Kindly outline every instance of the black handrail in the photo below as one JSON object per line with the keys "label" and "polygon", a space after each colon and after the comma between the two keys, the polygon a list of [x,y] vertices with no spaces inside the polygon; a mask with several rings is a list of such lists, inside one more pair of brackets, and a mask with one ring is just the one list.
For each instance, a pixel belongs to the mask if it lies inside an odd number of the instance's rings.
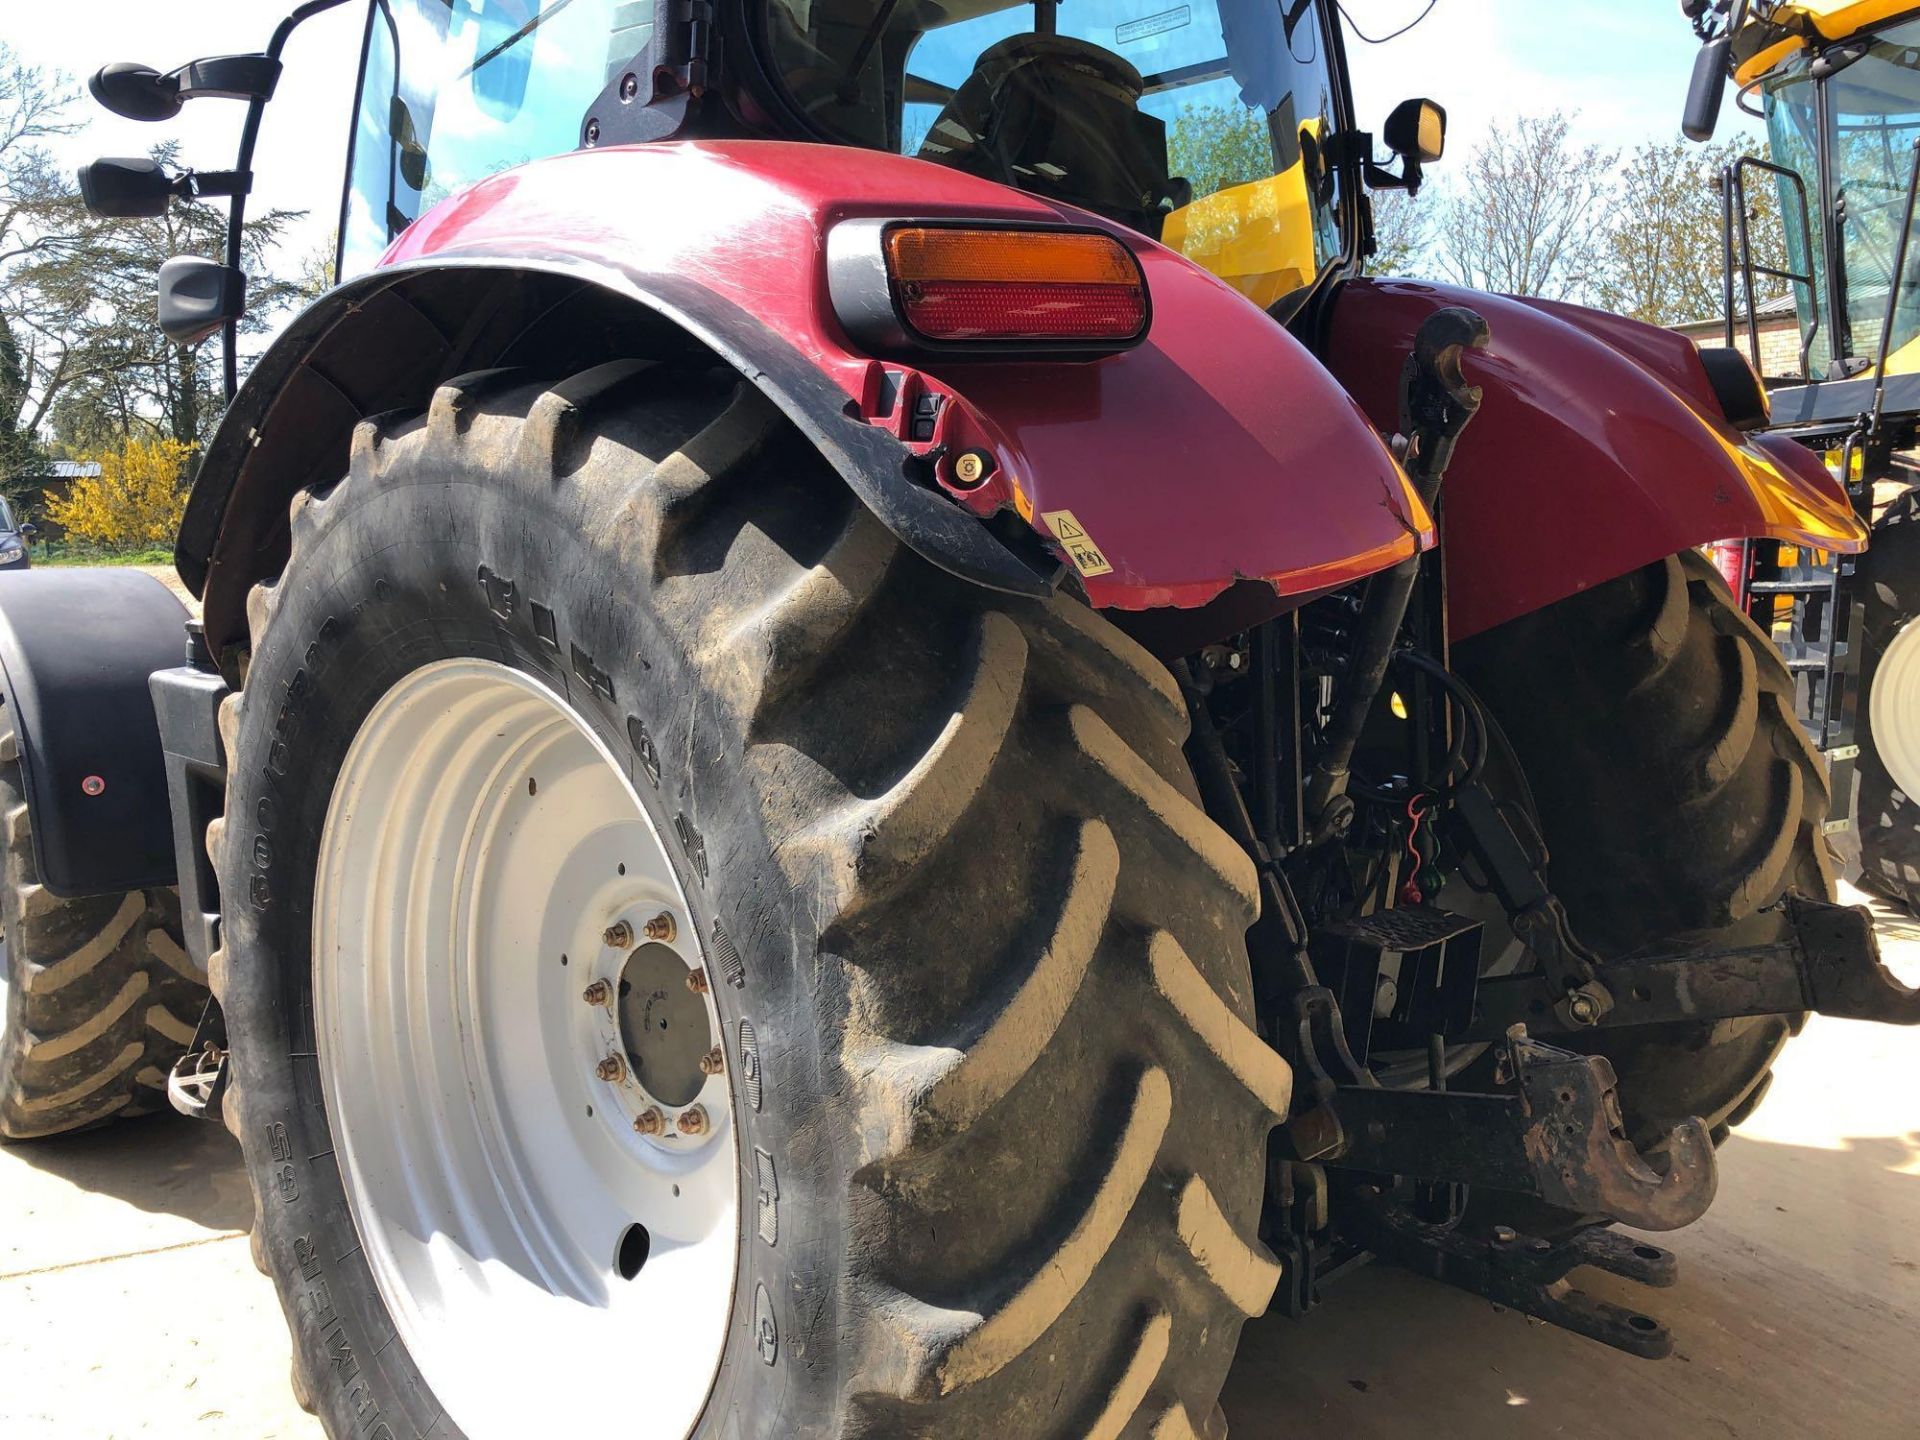
{"label": "black handrail", "polygon": [[[1722,173],[1723,219],[1726,231],[1726,273],[1724,286],[1727,309],[1726,335],[1729,348],[1734,346],[1732,267],[1736,215],[1740,268],[1744,287],[1750,356],[1757,373],[1760,369],[1759,327],[1755,305],[1755,274],[1760,274],[1807,287],[1812,322],[1802,329],[1800,351],[1801,373],[1810,381],[1814,379],[1811,369],[1812,346],[1820,325],[1820,310],[1813,272],[1811,217],[1805,181],[1796,170],[1753,156],[1743,156]],[[1808,269],[1801,273],[1753,263],[1745,171],[1751,167],[1788,180],[1798,197],[1802,233],[1808,248]]]}
{"label": "black handrail", "polygon": [[1879,339],[1871,428],[1877,434],[1882,416],[1887,362],[1898,305],[1905,282],[1906,262],[1911,229],[1914,221],[1916,200],[1920,195],[1920,139],[1915,140],[1909,174],[1903,216],[1897,236],[1886,307]]}

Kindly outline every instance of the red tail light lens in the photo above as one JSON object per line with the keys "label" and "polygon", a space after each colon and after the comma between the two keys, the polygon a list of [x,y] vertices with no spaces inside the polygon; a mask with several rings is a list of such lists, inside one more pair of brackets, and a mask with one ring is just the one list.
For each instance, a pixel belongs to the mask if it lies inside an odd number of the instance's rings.
{"label": "red tail light lens", "polygon": [[1128,344],[1141,336],[1149,319],[1146,285],[1137,260],[1117,238],[1092,232],[918,226],[890,227],[883,240],[886,265],[903,320],[923,338],[938,341],[1067,341]]}

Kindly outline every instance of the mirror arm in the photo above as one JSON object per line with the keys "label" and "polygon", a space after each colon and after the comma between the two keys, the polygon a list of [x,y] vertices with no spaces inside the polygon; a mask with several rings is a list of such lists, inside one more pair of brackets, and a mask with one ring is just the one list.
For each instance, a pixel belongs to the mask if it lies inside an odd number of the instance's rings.
{"label": "mirror arm", "polygon": [[[347,0],[306,0],[276,26],[262,59],[277,68],[281,63],[281,54],[295,30],[308,19],[343,5]],[[254,94],[249,102],[233,173],[251,176],[254,155],[268,95]],[[225,262],[231,270],[242,271],[246,206],[245,191],[233,194],[230,207]],[[226,403],[231,405],[238,389],[238,317],[228,320],[223,327],[223,385]]]}
{"label": "mirror arm", "polygon": [[190,62],[163,77],[181,100],[212,98],[258,101],[271,100],[283,68],[278,56],[263,54],[243,54],[205,58]]}

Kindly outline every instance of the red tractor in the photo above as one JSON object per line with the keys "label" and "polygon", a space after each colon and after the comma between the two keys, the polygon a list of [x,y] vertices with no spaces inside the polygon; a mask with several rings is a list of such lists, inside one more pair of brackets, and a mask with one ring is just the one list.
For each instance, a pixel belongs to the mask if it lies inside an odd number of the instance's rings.
{"label": "red tractor", "polygon": [[[1678,1228],[1712,1200],[1715,1142],[1759,1103],[1772,1061],[1807,1010],[1913,1022],[1920,1000],[1880,968],[1865,914],[1831,904],[1824,768],[1794,720],[1787,671],[1694,546],[1737,534],[1847,550],[1863,539],[1844,492],[1803,446],[1752,435],[1751,375],[1660,331],[1580,309],[1364,277],[1371,186],[1413,187],[1442,150],[1443,112],[1409,101],[1385,125],[1386,161],[1352,114],[1337,7],[1314,0],[936,4],[929,0],[373,0],[345,204],[341,286],[294,321],[240,386],[199,469],[176,554],[203,611],[178,662],[179,607],[130,583],[46,571],[0,583],[0,656],[10,719],[2,1130],[20,1140],[149,1103],[172,1051],[175,1103],[230,1125],[256,1190],[255,1254],[287,1309],[301,1394],[334,1436],[589,1434],[621,1409],[594,1380],[607,1362],[642,1379],[627,1428],[648,1436],[1220,1436],[1219,1394],[1245,1317],[1310,1310],[1337,1271],[1379,1255],[1642,1356],[1666,1353],[1664,1326],[1572,1287],[1579,1265],[1666,1284],[1674,1256],[1608,1227]],[[100,161],[84,177],[92,204],[122,214],[244,191],[286,35],[259,55],[102,71],[94,92],[119,113],[160,119],[198,95],[248,102],[234,171],[172,176],[142,162]],[[229,328],[245,302],[236,256],[167,267],[161,322],[186,342]]]}

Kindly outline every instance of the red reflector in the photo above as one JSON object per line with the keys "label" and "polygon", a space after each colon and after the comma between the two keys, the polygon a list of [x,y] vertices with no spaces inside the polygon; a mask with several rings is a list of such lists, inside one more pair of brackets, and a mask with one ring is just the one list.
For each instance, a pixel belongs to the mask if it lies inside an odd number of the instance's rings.
{"label": "red reflector", "polygon": [[907,282],[899,288],[906,320],[928,338],[944,340],[995,339],[1067,339],[1128,340],[1138,334],[1146,318],[1144,295],[1136,288],[1077,282],[1008,282],[952,280]]}
{"label": "red reflector", "polygon": [[884,242],[888,268],[905,321],[923,337],[941,341],[988,340],[1130,342],[1140,337],[1149,317],[1144,279],[1132,254],[1112,236],[1083,232],[915,227],[899,227],[889,231]]}

